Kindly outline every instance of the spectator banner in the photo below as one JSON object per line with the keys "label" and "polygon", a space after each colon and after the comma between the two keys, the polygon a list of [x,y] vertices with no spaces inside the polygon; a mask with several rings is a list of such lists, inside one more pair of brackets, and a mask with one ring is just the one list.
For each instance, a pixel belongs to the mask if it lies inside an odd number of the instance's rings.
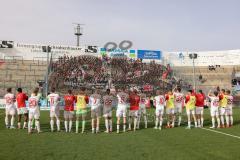
{"label": "spectator banner", "polygon": [[141,59],[161,59],[162,55],[161,51],[146,50],[137,50],[137,57]]}

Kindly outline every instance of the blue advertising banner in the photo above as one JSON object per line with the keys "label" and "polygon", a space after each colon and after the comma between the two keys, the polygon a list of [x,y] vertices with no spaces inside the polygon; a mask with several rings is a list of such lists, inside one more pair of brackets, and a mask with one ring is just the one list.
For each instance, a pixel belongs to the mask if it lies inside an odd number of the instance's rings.
{"label": "blue advertising banner", "polygon": [[137,50],[137,57],[141,59],[161,59],[162,58],[162,54],[161,51],[146,50]]}

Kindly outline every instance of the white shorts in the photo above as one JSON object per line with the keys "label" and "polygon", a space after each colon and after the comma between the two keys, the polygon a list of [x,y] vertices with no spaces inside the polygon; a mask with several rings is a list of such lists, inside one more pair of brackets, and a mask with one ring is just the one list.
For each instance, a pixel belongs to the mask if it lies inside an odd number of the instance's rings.
{"label": "white shorts", "polygon": [[175,113],[182,113],[182,104],[178,104],[176,105],[175,106]]}
{"label": "white shorts", "polygon": [[107,118],[108,117],[112,117],[112,109],[108,107],[104,107],[103,110],[103,117]]}
{"label": "white shorts", "polygon": [[129,113],[129,117],[138,117],[139,113],[139,110],[130,110]]}
{"label": "white shorts", "polygon": [[59,106],[50,106],[50,118],[55,118],[53,117],[59,118],[60,114],[60,111]]}
{"label": "white shorts", "polygon": [[64,111],[64,119],[72,119],[74,115],[74,111]]}
{"label": "white shorts", "polygon": [[226,115],[226,108],[224,107],[220,107],[219,109],[220,115]]}
{"label": "white shorts", "polygon": [[210,113],[212,117],[217,116],[219,116],[219,112],[218,107],[211,107],[210,112]]}
{"label": "white shorts", "polygon": [[174,114],[175,113],[175,109],[173,108],[166,108],[166,114]]}
{"label": "white shorts", "polygon": [[139,115],[144,114],[145,116],[146,112],[146,108],[144,106],[143,108],[139,108],[139,109],[138,111]]}
{"label": "white shorts", "polygon": [[34,119],[32,118],[36,119],[39,119],[40,115],[40,113],[39,108],[35,108],[37,109],[29,109],[29,111],[28,115],[29,119]]}
{"label": "white shorts", "polygon": [[204,107],[196,107],[196,114],[199,115],[203,115]]}
{"label": "white shorts", "polygon": [[231,117],[232,113],[232,107],[227,107],[225,108],[226,114],[226,115],[230,115]]}
{"label": "white shorts", "polygon": [[17,108],[17,111],[18,115],[27,114],[28,112],[27,108],[25,107],[21,107],[23,108]]}
{"label": "white shorts", "polygon": [[112,117],[112,111],[108,111],[110,112],[105,112],[103,115],[103,117],[107,118],[108,117]]}
{"label": "white shorts", "polygon": [[164,114],[164,107],[157,107],[155,111],[155,113],[157,117]]}
{"label": "white shorts", "polygon": [[91,118],[99,118],[101,116],[100,107],[96,108],[95,108],[91,110]]}
{"label": "white shorts", "polygon": [[175,113],[182,113],[182,103],[178,104],[180,103],[175,103],[174,107],[175,105]]}
{"label": "white shorts", "polygon": [[195,115],[195,108],[191,109],[186,109],[186,111],[187,115],[191,115],[189,114]]}
{"label": "white shorts", "polygon": [[13,115],[13,117],[16,113],[16,109],[14,105],[8,105],[10,106],[6,105],[5,112],[6,115]]}
{"label": "white shorts", "polygon": [[126,116],[127,108],[126,110],[127,106],[125,105],[118,105],[116,113],[116,117],[126,117]]}
{"label": "white shorts", "polygon": [[59,118],[60,114],[60,111],[59,110],[51,111],[50,109],[50,118],[55,118],[53,117]]}

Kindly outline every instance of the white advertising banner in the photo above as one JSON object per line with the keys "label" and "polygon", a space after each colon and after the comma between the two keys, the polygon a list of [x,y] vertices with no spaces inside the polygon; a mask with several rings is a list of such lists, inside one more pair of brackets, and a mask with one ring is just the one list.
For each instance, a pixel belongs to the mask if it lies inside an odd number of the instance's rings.
{"label": "white advertising banner", "polygon": [[[97,56],[106,55],[110,57],[126,57],[134,59],[138,59],[137,50],[133,49],[127,50],[116,49],[111,51],[106,51],[106,49],[95,46],[83,46],[79,47],[73,46],[58,45],[42,44],[29,44],[19,43],[11,41],[0,41],[0,59],[9,58],[7,57],[17,56],[14,58],[22,58],[26,60],[32,60],[35,58],[39,58],[44,57],[46,61],[47,53],[42,51],[42,46],[50,46],[51,48],[52,58],[56,58],[60,56],[66,55],[70,56],[89,55]],[[228,50],[224,51],[212,51],[190,52],[185,51],[181,52],[162,52],[162,57],[166,63],[170,63],[174,66],[192,66],[192,59],[189,58],[189,54],[193,53],[197,53],[198,55],[197,59],[195,59],[195,65],[198,66],[221,65],[240,65],[240,50]]]}
{"label": "white advertising banner", "polygon": [[[56,45],[32,44],[14,43],[11,41],[4,41],[5,43],[3,44],[9,43],[7,42],[12,42],[11,45],[1,45],[0,48],[0,55],[2,59],[14,56],[21,58],[21,57],[26,60],[33,60],[34,58],[47,57],[47,53],[45,52],[43,52],[42,47],[45,46],[50,46],[51,48],[52,57],[55,58],[65,55],[72,56],[77,56],[83,54],[85,54],[85,47],[68,46],[60,45]],[[2,41],[0,41],[0,44],[4,42]],[[88,53],[88,55],[90,54],[92,53]]]}
{"label": "white advertising banner", "polygon": [[194,53],[195,53],[199,56],[195,59],[195,65],[198,66],[220,65],[240,65],[240,50],[227,50],[225,51],[215,51],[195,52],[164,52],[164,56],[166,60],[170,62],[172,65],[177,66],[192,66],[193,62],[192,59],[189,58],[189,54]]}

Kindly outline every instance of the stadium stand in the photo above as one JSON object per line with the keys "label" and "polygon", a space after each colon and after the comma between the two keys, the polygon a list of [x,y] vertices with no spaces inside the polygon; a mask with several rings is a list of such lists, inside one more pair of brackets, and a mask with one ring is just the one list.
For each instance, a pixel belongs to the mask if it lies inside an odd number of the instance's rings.
{"label": "stadium stand", "polygon": [[[209,68],[207,67],[198,66],[195,68],[196,82],[197,89],[200,88],[206,92],[210,89],[215,87],[218,86],[221,88],[229,88],[233,87],[231,85],[232,78],[233,76],[234,66],[228,66],[218,67],[214,69],[216,70],[209,70]],[[185,67],[178,66],[174,66],[173,69],[174,76],[177,77],[190,84],[192,84],[193,78],[192,79],[193,74],[193,70],[192,67],[188,67],[184,66]]]}
{"label": "stadium stand", "polygon": [[18,87],[22,87],[28,93],[30,93],[32,89],[38,85],[37,81],[42,80],[44,80],[44,78],[46,74],[47,64],[46,66],[46,61],[39,60],[33,59],[35,60],[24,60],[23,57],[17,56],[19,57],[13,56],[7,56],[1,60],[0,71],[0,96],[4,96],[6,89],[9,87],[13,87],[11,88],[16,89]]}

